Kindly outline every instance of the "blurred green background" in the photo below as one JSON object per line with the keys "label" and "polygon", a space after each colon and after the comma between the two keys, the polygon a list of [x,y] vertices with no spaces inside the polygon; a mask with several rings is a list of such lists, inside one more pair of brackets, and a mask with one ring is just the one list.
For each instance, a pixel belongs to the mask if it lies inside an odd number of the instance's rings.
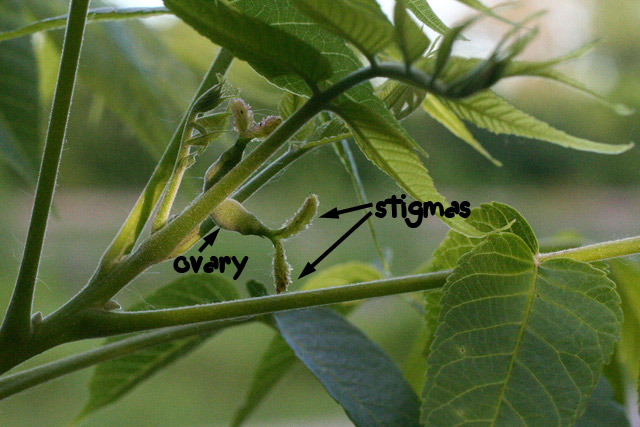
{"label": "blurred green background", "polygon": [[[91,274],[101,254],[128,213],[217,48],[174,19],[163,17],[140,22],[95,24],[88,27],[55,202],[55,211],[45,245],[35,307],[47,315],[82,287]],[[505,164],[501,169],[494,166],[423,113],[418,112],[405,121],[410,133],[432,156],[425,162],[439,188],[451,200],[470,200],[473,206],[494,200],[510,204],[524,214],[541,238],[568,230],[577,230],[588,240],[597,241],[640,233],[640,149],[617,156],[602,156],[563,149],[541,142],[494,135],[474,129],[474,133],[491,153]],[[199,350],[150,379],[119,402],[89,417],[82,425],[103,426],[226,425],[244,397],[253,372],[272,332],[262,325],[248,325],[225,331]],[[524,55],[534,59],[561,54],[599,37],[598,48],[562,69],[612,99],[640,110],[640,2],[633,0],[600,0],[528,1],[503,12],[515,20],[546,6],[550,12],[540,20],[541,34]],[[497,90],[520,108],[570,133],[609,143],[640,141],[640,122],[637,114],[623,118],[586,98],[552,83],[531,79],[519,79],[499,84]],[[270,224],[280,224],[312,192],[319,195],[322,211],[335,206],[346,207],[358,203],[347,175],[330,147],[323,147],[298,161],[247,202],[247,206]],[[350,425],[343,412],[305,368],[298,366],[282,380],[250,419],[249,425]],[[90,368],[1,401],[0,425],[48,426],[69,424],[85,402]],[[4,312],[16,277],[32,202],[33,189],[6,168],[0,169],[0,309]],[[390,297],[367,302],[353,316],[353,321],[383,347],[402,366],[419,329],[420,319],[403,299]],[[430,220],[417,229],[408,229],[402,221],[385,218],[374,223],[385,251],[391,254],[393,275],[407,274],[426,260],[447,231],[440,222]],[[350,227],[350,221],[317,220],[312,228],[287,244],[294,275]],[[261,239],[222,233],[216,243],[216,253],[251,257],[240,282],[252,278],[269,283],[271,245]],[[236,61],[228,75],[259,114],[273,112],[280,92],[242,63]],[[44,130],[55,79],[61,31],[32,37],[38,56]],[[350,260],[378,263],[368,230],[363,227],[324,261],[322,267]],[[176,276],[167,263],[151,269],[119,294],[117,300],[125,307]],[[400,192],[392,180],[355,153],[370,200],[378,200]],[[505,28],[488,19],[471,30],[460,53],[482,55],[490,49]],[[228,138],[210,147],[188,173],[181,201],[182,206],[198,193],[205,169],[231,143]],[[67,1],[45,3],[29,0],[27,20],[64,13]],[[84,342],[59,347],[24,364],[31,366],[95,346],[98,342]],[[449,24],[470,12],[451,1],[438,1],[433,6]],[[130,1],[117,4],[139,5],[143,2]]]}

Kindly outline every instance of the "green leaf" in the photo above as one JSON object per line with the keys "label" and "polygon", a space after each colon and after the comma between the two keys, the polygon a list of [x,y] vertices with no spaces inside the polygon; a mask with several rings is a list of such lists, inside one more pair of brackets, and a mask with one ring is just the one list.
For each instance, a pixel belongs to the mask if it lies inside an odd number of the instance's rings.
{"label": "green leaf", "polygon": [[[361,67],[361,63],[351,49],[345,44],[344,40],[323,30],[321,26],[309,18],[292,5],[291,0],[236,0],[233,5],[248,15],[258,18],[306,42],[322,53],[325,58],[329,60],[333,73],[329,81],[333,83]],[[307,96],[311,94],[308,87],[299,76],[283,76],[271,80],[274,84],[290,92]],[[373,101],[371,84],[365,83],[350,90],[349,94],[361,100]]]}
{"label": "green leaf", "polygon": [[[307,102],[308,98],[286,91],[279,100],[278,105],[278,109],[283,120],[287,119]],[[306,124],[291,138],[296,141],[304,141],[314,130],[317,126],[317,121],[315,117]]]}
{"label": "green leaf", "polygon": [[[87,23],[92,23],[106,21],[111,21],[132,19],[166,15],[170,13],[165,7],[137,7],[117,8],[107,7],[101,8],[89,9],[87,17]],[[43,19],[16,29],[5,31],[0,31],[0,42],[40,32],[64,28],[66,25],[68,15],[62,15]]]}
{"label": "green leaf", "polygon": [[457,1],[470,7],[481,12],[488,13],[492,14],[493,12],[491,9],[478,0],[457,0]]}
{"label": "green leaf", "polygon": [[[308,290],[339,286],[355,283],[371,281],[377,280],[382,278],[381,273],[375,268],[368,264],[355,261],[342,264],[338,264],[327,268],[316,273],[310,278],[305,283],[301,289]],[[344,304],[347,306],[353,306],[353,302]]]}
{"label": "green leaf", "polygon": [[595,142],[570,135],[543,122],[514,107],[502,98],[489,90],[485,90],[467,98],[458,100],[440,98],[441,102],[445,105],[459,117],[473,123],[477,126],[497,134],[511,134],[523,137],[545,141],[567,148],[603,154],[620,154],[634,147],[633,143],[614,145]]}
{"label": "green leaf", "polygon": [[424,292],[425,324],[424,349],[423,348],[425,359],[429,355],[431,346],[438,326],[438,320],[440,313],[440,302],[442,295],[441,289],[432,289]]}
{"label": "green leaf", "polygon": [[518,425],[573,425],[585,409],[588,399],[613,351],[614,344],[619,335],[622,314],[615,286],[602,271],[586,263],[560,258],[539,263],[534,257],[535,252],[522,238],[512,233],[490,234],[485,241],[461,257],[443,289],[440,321],[428,360],[429,365],[422,409],[423,423],[430,425],[454,425],[461,423],[513,426]]}
{"label": "green leaf", "polygon": [[440,19],[435,13],[429,4],[427,0],[406,0],[406,7],[423,23],[438,33],[442,35],[446,34],[450,30]]}
{"label": "green leaf", "polygon": [[[620,362],[620,340],[617,343],[610,361],[603,369],[603,375],[601,379],[607,381],[612,390],[612,396],[615,402],[625,405],[626,399],[626,394],[628,372]],[[624,306],[623,309],[623,319],[627,320],[624,314]],[[623,322],[623,330],[624,328],[624,320]],[[618,287],[616,284],[616,290]]]}
{"label": "green leaf", "polygon": [[349,41],[370,59],[386,48],[393,40],[393,27],[384,14],[375,0],[293,0],[294,5],[328,30]]}
{"label": "green leaf", "polygon": [[280,313],[275,315],[276,324],[282,335],[296,355],[319,380],[332,397],[339,403],[356,426],[419,426],[419,400],[392,360],[360,331],[340,315],[327,309],[317,308]]}
{"label": "green leaf", "polygon": [[[358,145],[368,159],[394,179],[398,185],[417,200],[424,202],[428,201],[446,203],[443,197],[436,191],[433,182],[426,169],[415,152],[416,144],[410,139],[405,138],[403,134],[374,111],[363,105],[344,100],[332,109],[343,118],[350,128]],[[481,236],[478,231],[456,216],[450,219],[442,217],[443,221],[455,229],[470,235]]]}
{"label": "green leaf", "polygon": [[319,51],[307,43],[275,26],[241,12],[220,0],[165,0],[165,4],[169,9],[203,35],[217,44],[226,48],[239,58],[246,61],[261,74],[268,78],[274,78],[286,75],[297,75],[309,84],[329,78],[332,72],[330,62],[321,55]]}
{"label": "green leaf", "polygon": [[[187,355],[206,341],[214,332],[159,344],[122,357],[98,364],[89,383],[90,397],[79,417],[82,417],[118,400],[145,380],[174,361]],[[129,311],[156,310],[233,300],[239,297],[234,284],[219,275],[203,274],[182,277],[156,291],[142,301],[131,306]],[[105,344],[113,343],[123,338],[115,337],[105,340]]]}
{"label": "green leaf", "polygon": [[404,56],[405,62],[412,63],[424,53],[430,45],[430,41],[423,31],[413,20],[408,14],[403,0],[397,0],[395,6],[394,10],[395,40]]}
{"label": "green leaf", "polygon": [[301,96],[294,93],[289,92],[285,92],[279,100],[278,103],[278,109],[283,120],[285,120],[288,118],[299,109],[308,101],[308,97]]}
{"label": "green leaf", "polygon": [[[570,87],[591,97],[599,103],[621,115],[630,115],[635,111],[624,104],[611,102],[601,95],[587,87],[584,83],[580,82],[553,68],[554,66],[582,56],[593,47],[594,42],[568,53],[548,60],[537,61],[515,60],[509,61],[502,71],[501,78],[516,77],[537,77],[551,80]],[[443,81],[450,82],[469,72],[484,60],[477,58],[467,58],[452,56],[440,76]],[[430,72],[434,67],[433,60],[428,60],[420,63],[424,70]]]}
{"label": "green leaf", "polygon": [[509,77],[511,73],[519,73],[514,75],[522,75],[533,76],[548,79],[565,85],[570,87],[591,97],[600,104],[611,109],[617,114],[625,116],[633,114],[635,110],[623,104],[611,102],[601,95],[587,87],[585,84],[555,69],[547,69],[525,68],[527,62],[519,61],[514,61],[506,69],[503,77]]}
{"label": "green leaf", "polygon": [[452,133],[456,136],[461,139],[497,166],[502,166],[502,163],[492,157],[490,153],[480,144],[466,127],[462,120],[459,119],[451,109],[440,101],[436,96],[428,95],[422,104],[425,111],[433,118],[439,122],[444,126]]}
{"label": "green leaf", "polygon": [[548,60],[538,61],[512,61],[508,64],[503,73],[503,77],[518,76],[529,76],[549,79],[572,88],[589,96],[599,103],[613,110],[618,114],[623,115],[630,115],[634,113],[633,109],[623,104],[611,102],[601,95],[587,87],[585,84],[551,67],[582,56],[589,51],[597,43],[593,42],[585,45],[575,50],[563,55]]}
{"label": "green leaf", "polygon": [[352,136],[349,130],[339,118],[334,118],[321,124],[316,123],[316,127],[312,131],[306,138],[305,148],[309,149],[315,146],[319,146],[341,141]]}
{"label": "green leaf", "polygon": [[[522,238],[534,253],[538,253],[538,244],[534,234],[526,220],[514,209],[507,205],[496,202],[488,204],[483,204],[471,210],[471,214],[465,221],[469,222],[474,228],[486,233],[501,231],[506,229]],[[459,259],[483,241],[483,239],[466,236],[454,230],[449,230],[446,237],[434,252],[430,261],[424,266],[418,269],[417,273],[423,273],[432,272],[454,268]],[[438,320],[440,313],[440,301],[442,293],[442,289],[434,289],[424,292],[426,336],[425,354],[428,356],[433,338],[438,325]]]}
{"label": "green leaf", "polygon": [[630,378],[636,379],[640,373],[639,368],[640,350],[640,265],[635,261],[626,259],[614,259],[608,261],[610,272],[610,278],[616,283],[616,287],[621,298],[624,318],[620,340],[618,344],[618,354],[620,361],[625,368]]}
{"label": "green leaf", "polygon": [[[388,79],[376,89],[376,94],[393,113],[396,119],[401,120],[407,117],[419,107],[424,101],[426,96],[426,92],[411,86],[399,82],[395,80]],[[421,62],[421,58],[416,63]]]}
{"label": "green leaf", "polygon": [[[469,223],[475,228],[487,234],[498,231],[508,231],[520,237],[527,245],[534,254],[538,254],[538,242],[528,222],[513,208],[503,203],[493,202],[489,204],[482,204],[478,207],[471,210],[471,214],[465,221]],[[454,268],[461,257],[470,251],[484,240],[466,236],[454,230],[450,230],[444,240],[434,252],[428,266],[422,269],[421,272],[430,272]]]}
{"label": "green leaf", "polygon": [[438,46],[434,61],[428,61],[427,64],[433,63],[432,79],[439,78],[446,67],[451,57],[454,42],[458,39],[464,29],[471,25],[475,21],[474,17],[453,28],[444,35]]}
{"label": "green leaf", "polygon": [[[40,115],[38,75],[38,68],[31,40],[26,39],[11,40],[0,43],[0,161],[7,164],[24,179],[31,183],[35,183],[36,169],[40,153],[40,136],[39,129]],[[23,19],[25,12],[19,1],[14,0],[3,1],[0,7],[0,31],[12,29],[15,25],[24,23]]]}
{"label": "green leaf", "polygon": [[[277,26],[312,45],[322,53],[331,63],[333,75],[328,82],[334,83],[361,68],[362,64],[351,49],[346,44],[344,40],[331,33],[324,31],[320,25],[312,21],[293,6],[290,0],[237,0],[234,5],[249,15],[258,16],[264,21]],[[408,141],[412,141],[409,135],[376,95],[370,82],[365,82],[347,91],[341,99],[347,99],[365,106],[373,110],[392,126]],[[308,89],[297,76],[286,76],[274,80],[275,84],[288,91],[302,95],[309,95]]]}
{"label": "green leaf", "polygon": [[[232,426],[240,426],[276,384],[297,362],[297,358],[282,336],[278,334],[271,341],[261,359],[244,402],[234,415]],[[356,262],[350,262],[343,264],[336,265],[320,271],[305,282],[301,289],[305,290],[316,289],[375,280],[380,279],[381,275],[379,271],[367,264]],[[345,315],[357,307],[355,302],[333,306]]]}
{"label": "green leaf", "polygon": [[613,398],[613,390],[604,377],[601,377],[589,399],[586,410],[575,426],[578,427],[626,427],[631,426],[625,412],[625,407],[616,402]]}
{"label": "green leaf", "polygon": [[418,394],[423,390],[426,370],[427,369],[425,353],[425,346],[427,339],[429,325],[423,325],[413,341],[409,350],[407,351],[404,362],[402,365],[403,376],[407,379],[413,390]]}

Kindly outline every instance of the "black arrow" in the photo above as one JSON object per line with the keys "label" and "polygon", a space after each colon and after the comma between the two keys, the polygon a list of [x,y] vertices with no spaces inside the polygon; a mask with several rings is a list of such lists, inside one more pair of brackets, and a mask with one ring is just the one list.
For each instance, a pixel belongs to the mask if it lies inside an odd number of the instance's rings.
{"label": "black arrow", "polygon": [[374,205],[371,203],[368,203],[357,206],[340,210],[334,208],[324,214],[319,217],[324,218],[339,219],[339,215],[367,208],[370,208]]}
{"label": "black arrow", "polygon": [[204,242],[198,250],[199,252],[203,252],[208,246],[213,245],[215,241],[220,230],[219,228],[207,235],[203,238]]}
{"label": "black arrow", "polygon": [[372,214],[371,212],[368,212],[353,226],[324,252],[312,263],[307,263],[303,270],[298,278],[299,279],[311,273],[315,272],[315,267],[330,253],[345,240],[358,228],[365,222],[367,221]]}

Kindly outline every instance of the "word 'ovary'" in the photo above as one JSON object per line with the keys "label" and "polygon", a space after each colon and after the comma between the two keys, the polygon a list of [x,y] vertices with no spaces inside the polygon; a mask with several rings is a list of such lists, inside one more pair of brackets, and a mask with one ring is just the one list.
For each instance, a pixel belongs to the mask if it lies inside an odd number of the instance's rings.
{"label": "word 'ovary'", "polygon": [[226,266],[235,266],[236,270],[232,280],[236,280],[239,278],[247,264],[249,256],[244,256],[240,261],[234,256],[211,256],[208,262],[203,264],[204,259],[203,256],[178,256],[173,263],[174,270],[179,273],[188,273],[191,269],[195,273],[199,272],[202,266],[203,273],[214,273],[217,269],[221,273],[225,272]]}
{"label": "word 'ovary'", "polygon": [[383,218],[387,216],[389,208],[392,218],[402,217],[409,228],[416,228],[420,226],[424,218],[436,215],[448,218],[453,218],[456,214],[463,218],[469,217],[470,213],[470,202],[466,201],[458,202],[452,201],[447,209],[442,203],[429,201],[425,202],[413,201],[409,203],[405,202],[406,195],[402,194],[399,198],[395,195],[382,201],[377,202],[375,206],[376,208],[375,216],[379,218]]}

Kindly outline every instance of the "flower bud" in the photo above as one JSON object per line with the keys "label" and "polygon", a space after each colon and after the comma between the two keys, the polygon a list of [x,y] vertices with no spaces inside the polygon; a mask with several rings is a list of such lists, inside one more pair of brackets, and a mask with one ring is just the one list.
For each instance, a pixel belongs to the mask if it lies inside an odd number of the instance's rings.
{"label": "flower bud", "polygon": [[223,98],[222,95],[223,83],[218,83],[212,87],[200,96],[195,102],[192,108],[192,113],[201,113],[213,110],[215,108],[221,103]]}

